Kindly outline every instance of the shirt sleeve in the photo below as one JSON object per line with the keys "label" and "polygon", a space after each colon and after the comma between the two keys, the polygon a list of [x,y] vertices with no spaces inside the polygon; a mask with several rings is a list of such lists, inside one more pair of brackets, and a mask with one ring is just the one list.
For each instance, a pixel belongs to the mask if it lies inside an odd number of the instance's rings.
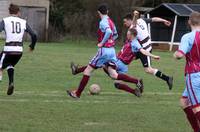
{"label": "shirt sleeve", "polygon": [[187,55],[188,51],[189,53],[192,48],[194,40],[194,37],[192,33],[191,33],[184,35],[181,39],[181,43],[180,43],[178,51],[183,54],[185,55],[186,53]]}
{"label": "shirt sleeve", "polygon": [[26,24],[26,30],[24,31],[28,32],[31,37],[32,43],[28,46],[32,49],[34,49],[35,46],[37,41],[37,36],[36,35],[28,24]]}
{"label": "shirt sleeve", "polygon": [[117,30],[115,25],[114,28],[113,38],[115,41],[118,37],[118,35]]}
{"label": "shirt sleeve", "polygon": [[148,23],[152,23],[152,19],[150,18],[143,18],[144,21],[148,24]]}
{"label": "shirt sleeve", "polygon": [[132,52],[137,53],[135,52],[139,52],[142,47],[141,46],[139,42],[137,41],[139,40],[134,39],[136,40],[134,40],[131,42]]}
{"label": "shirt sleeve", "polygon": [[109,24],[103,21],[101,21],[100,23],[100,27],[99,25],[101,31],[105,33],[103,40],[100,42],[103,44],[107,41],[112,33],[112,30],[111,30],[109,25],[107,25]]}
{"label": "shirt sleeve", "polygon": [[5,25],[3,19],[0,23],[0,31],[1,33],[4,29]]}

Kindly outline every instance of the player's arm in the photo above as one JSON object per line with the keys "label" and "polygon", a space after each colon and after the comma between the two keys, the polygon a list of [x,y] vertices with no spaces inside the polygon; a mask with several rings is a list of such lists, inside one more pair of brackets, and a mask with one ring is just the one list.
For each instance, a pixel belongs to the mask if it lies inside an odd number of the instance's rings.
{"label": "player's arm", "polygon": [[1,33],[4,29],[5,25],[3,19],[0,23],[0,31]]}
{"label": "player's arm", "polygon": [[181,39],[181,42],[178,49],[174,54],[175,55],[173,55],[175,59],[180,59],[184,58],[186,53],[187,53],[191,50],[192,46],[192,44],[194,40],[191,39],[190,34],[188,34],[184,35]]}
{"label": "player's arm", "polygon": [[31,37],[32,42],[31,43],[29,46],[31,51],[33,51],[35,47],[37,41],[37,37],[33,30],[31,28],[27,23],[26,25],[26,29],[25,32],[26,30],[27,34],[28,32]]}
{"label": "player's arm", "polygon": [[148,56],[149,56],[155,59],[160,59],[160,57],[152,54],[148,51],[142,48],[138,41],[136,39],[134,42],[133,40],[131,44],[132,46],[132,51],[135,52],[140,52],[145,55]]}
{"label": "player's arm", "polygon": [[152,22],[159,22],[163,23],[167,26],[170,26],[171,24],[171,22],[165,19],[158,17],[154,17],[150,19],[152,19]]}
{"label": "player's arm", "polygon": [[118,35],[116,27],[114,25],[114,29],[113,38],[115,41],[118,37]]}
{"label": "player's arm", "polygon": [[101,22],[100,25],[100,29],[105,32],[104,38],[102,40],[98,45],[98,47],[103,47],[103,46],[108,39],[109,39],[110,35],[112,35],[112,31],[110,27],[107,23]]}
{"label": "player's arm", "polygon": [[141,53],[147,56],[149,56],[155,59],[160,59],[160,56],[155,55],[146,50],[142,48],[140,50]]}

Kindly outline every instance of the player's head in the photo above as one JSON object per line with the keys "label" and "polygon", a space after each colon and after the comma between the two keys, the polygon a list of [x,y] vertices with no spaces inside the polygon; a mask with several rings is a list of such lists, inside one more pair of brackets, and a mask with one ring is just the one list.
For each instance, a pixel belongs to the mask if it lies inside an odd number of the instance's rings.
{"label": "player's head", "polygon": [[108,13],[108,5],[105,3],[101,4],[100,4],[97,10],[97,11],[100,16],[103,15],[107,15]]}
{"label": "player's head", "polygon": [[20,10],[18,5],[13,4],[11,3],[9,7],[9,13],[12,15],[19,15]]}
{"label": "player's head", "polygon": [[193,27],[200,26],[200,13],[198,12],[192,12],[189,18],[189,21],[188,22],[191,27]]}
{"label": "player's head", "polygon": [[130,40],[134,39],[137,35],[137,30],[134,28],[130,28],[127,33],[127,39]]}
{"label": "player's head", "polygon": [[128,28],[132,25],[132,21],[133,17],[131,13],[126,14],[123,18],[123,22],[124,26]]}

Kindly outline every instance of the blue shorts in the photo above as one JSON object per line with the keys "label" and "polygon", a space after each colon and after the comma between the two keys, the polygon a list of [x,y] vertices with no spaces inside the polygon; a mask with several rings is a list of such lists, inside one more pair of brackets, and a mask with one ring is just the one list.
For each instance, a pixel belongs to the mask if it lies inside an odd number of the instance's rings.
{"label": "blue shorts", "polygon": [[93,68],[100,68],[106,64],[106,63],[110,62],[114,62],[118,59],[116,59],[116,55],[114,47],[108,48],[102,47],[104,48],[99,48],[96,54],[89,63]]}
{"label": "blue shorts", "polygon": [[193,107],[200,105],[200,72],[196,72],[198,73],[187,74],[186,77],[186,87],[182,95],[183,97],[187,97],[190,101],[192,106],[195,106]]}
{"label": "blue shorts", "polygon": [[127,73],[128,71],[128,66],[121,61],[122,60],[117,59],[117,61],[115,63],[117,67],[117,69],[116,69],[118,73]]}

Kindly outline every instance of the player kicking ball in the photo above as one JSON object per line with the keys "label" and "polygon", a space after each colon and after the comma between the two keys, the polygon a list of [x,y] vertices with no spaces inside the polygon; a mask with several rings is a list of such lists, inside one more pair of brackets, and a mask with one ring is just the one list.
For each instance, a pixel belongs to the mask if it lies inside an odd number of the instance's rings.
{"label": "player kicking ball", "polygon": [[[99,22],[98,41],[99,43],[97,44],[99,48],[97,53],[89,63],[89,65],[84,67],[83,72],[83,76],[80,82],[78,89],[74,90],[71,91],[67,90],[68,95],[74,98],[80,98],[82,92],[86,86],[89,80],[91,73],[96,69],[101,68],[106,64],[110,65],[111,67],[114,66],[116,66],[112,63],[116,61],[116,56],[114,47],[116,38],[118,37],[115,25],[114,24],[108,16],[108,9],[107,5],[103,4],[104,5],[100,5],[98,9],[98,13],[101,19],[100,24]],[[118,74],[115,79],[120,80],[126,81],[132,83],[139,83],[141,82],[137,79],[132,77],[130,77],[124,74]]]}
{"label": "player kicking ball", "polygon": [[[142,45],[143,49],[148,50],[146,51],[152,52],[152,48],[151,41],[147,26],[147,23],[154,22],[161,22],[165,24],[166,26],[170,26],[171,24],[172,23],[164,19],[156,17],[150,19],[140,18],[139,12],[138,11],[134,11],[134,17],[138,18],[135,20],[137,21],[133,21],[133,17],[131,14],[127,14],[124,18],[123,20],[124,24],[124,26],[130,29],[135,27],[138,33],[137,38],[140,44]],[[164,73],[159,70],[155,68],[151,67],[151,57],[145,55],[140,52],[138,52],[136,56],[138,60],[139,59],[140,59],[146,73],[148,73],[152,75],[154,75],[159,78],[165,81],[167,84],[169,88],[169,90],[171,90],[173,86],[173,77],[168,76],[164,74]]]}
{"label": "player kicking ball", "polygon": [[31,52],[33,51],[37,40],[37,38],[35,34],[27,23],[26,20],[20,18],[20,10],[18,6],[13,4],[10,4],[9,10],[10,16],[3,19],[0,23],[0,32],[4,31],[6,36],[6,40],[5,45],[2,52],[0,54],[0,82],[2,79],[3,70],[6,69],[8,74],[9,79],[9,83],[7,93],[7,95],[12,95],[14,91],[14,68],[22,56],[23,50],[23,36],[25,31],[29,33],[31,37],[32,41],[32,42],[29,47]]}
{"label": "player kicking ball", "polygon": [[188,22],[192,30],[191,32],[186,34],[182,37],[181,42],[179,46],[179,48],[174,54],[174,58],[179,59],[186,58],[185,75],[186,88],[185,89],[180,100],[180,103],[184,112],[185,112],[186,116],[192,127],[194,132],[200,132],[200,128],[199,124],[200,120],[200,13],[198,12],[193,12],[190,16]]}
{"label": "player kicking ball", "polygon": [[[138,97],[140,97],[142,92],[143,92],[143,83],[141,79],[139,83],[136,83],[137,88],[135,89],[134,89],[130,87],[122,81],[118,80],[117,79],[118,74],[127,74],[128,70],[128,65],[136,58],[136,54],[137,52],[141,52],[145,55],[150,56],[155,59],[159,59],[161,57],[152,54],[149,52],[143,49],[139,43],[136,37],[137,36],[137,32],[136,29],[132,28],[133,29],[129,29],[127,33],[127,40],[121,50],[118,54],[117,56],[117,60],[114,62],[116,66],[116,67],[111,66],[111,64],[107,65],[104,66],[104,70],[111,78],[115,79],[115,81],[114,85],[117,89],[122,90],[135,95]],[[72,74],[75,75],[79,73],[83,72],[83,71],[85,67],[79,67],[77,66],[73,63],[71,63],[71,66]]]}

